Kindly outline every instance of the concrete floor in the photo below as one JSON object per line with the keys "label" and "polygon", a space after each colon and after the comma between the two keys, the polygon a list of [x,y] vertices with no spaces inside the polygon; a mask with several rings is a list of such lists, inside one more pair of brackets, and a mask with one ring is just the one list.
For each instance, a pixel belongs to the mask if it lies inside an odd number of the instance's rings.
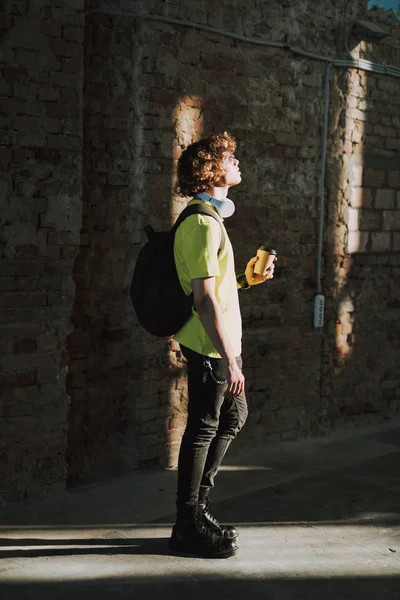
{"label": "concrete floor", "polygon": [[98,600],[128,598],[198,599],[307,600],[400,600],[400,417],[378,426],[338,432],[326,437],[271,445],[240,455],[232,449],[219,476],[213,499],[214,512],[221,521],[233,523],[240,529],[238,556],[225,560],[209,560],[171,555],[166,545],[174,518],[175,472],[161,471],[136,472],[109,482],[14,506],[0,512],[0,600],[23,600],[86,599],[93,595]]}

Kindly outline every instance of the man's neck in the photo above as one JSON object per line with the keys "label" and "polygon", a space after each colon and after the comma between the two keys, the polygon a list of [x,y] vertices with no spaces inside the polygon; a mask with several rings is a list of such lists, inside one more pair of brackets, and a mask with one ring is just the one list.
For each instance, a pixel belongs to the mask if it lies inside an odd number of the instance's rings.
{"label": "man's neck", "polygon": [[219,200],[221,200],[227,198],[229,187],[227,186],[223,187],[213,187],[206,190],[204,192],[215,198]]}

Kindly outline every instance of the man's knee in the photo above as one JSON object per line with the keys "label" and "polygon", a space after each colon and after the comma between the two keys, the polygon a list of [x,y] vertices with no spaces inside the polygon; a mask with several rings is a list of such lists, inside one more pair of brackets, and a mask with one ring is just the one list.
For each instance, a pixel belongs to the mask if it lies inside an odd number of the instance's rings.
{"label": "man's knee", "polygon": [[244,397],[231,397],[231,405],[228,410],[221,415],[219,431],[222,434],[233,439],[240,431],[244,425],[248,416],[248,408]]}
{"label": "man's knee", "polygon": [[242,428],[247,421],[248,413],[248,408],[246,403],[245,405],[241,407],[238,411],[238,433]]}

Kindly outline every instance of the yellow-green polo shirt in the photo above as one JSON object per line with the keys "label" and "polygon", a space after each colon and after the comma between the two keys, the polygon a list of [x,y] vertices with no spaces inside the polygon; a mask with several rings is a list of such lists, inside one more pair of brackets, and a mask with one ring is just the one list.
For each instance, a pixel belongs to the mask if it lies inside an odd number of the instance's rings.
{"label": "yellow-green polo shirt", "polygon": [[[174,242],[174,255],[178,276],[182,287],[186,294],[191,293],[192,289],[191,281],[198,278],[215,277],[215,294],[222,312],[223,322],[234,350],[235,356],[239,356],[241,352],[242,327],[236,278],[233,250],[224,225],[224,240],[220,253],[218,254],[222,234],[220,224],[213,217],[202,214],[194,214],[186,218],[179,226],[176,232]],[[186,323],[173,338],[183,345],[203,355],[217,358],[221,358],[208,336],[194,307],[192,315]],[[199,200],[191,200],[188,205],[196,203],[207,204]]]}

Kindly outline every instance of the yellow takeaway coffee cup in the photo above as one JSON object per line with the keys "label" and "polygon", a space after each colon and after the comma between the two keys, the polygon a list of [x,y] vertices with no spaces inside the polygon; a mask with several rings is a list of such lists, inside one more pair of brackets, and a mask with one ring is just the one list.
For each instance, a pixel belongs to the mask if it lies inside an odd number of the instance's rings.
{"label": "yellow takeaway coffee cup", "polygon": [[260,244],[257,250],[257,255],[258,259],[256,263],[255,262],[254,272],[261,275],[264,275],[267,269],[271,266],[274,261],[275,257],[277,254],[276,250],[269,247],[263,244]]}

